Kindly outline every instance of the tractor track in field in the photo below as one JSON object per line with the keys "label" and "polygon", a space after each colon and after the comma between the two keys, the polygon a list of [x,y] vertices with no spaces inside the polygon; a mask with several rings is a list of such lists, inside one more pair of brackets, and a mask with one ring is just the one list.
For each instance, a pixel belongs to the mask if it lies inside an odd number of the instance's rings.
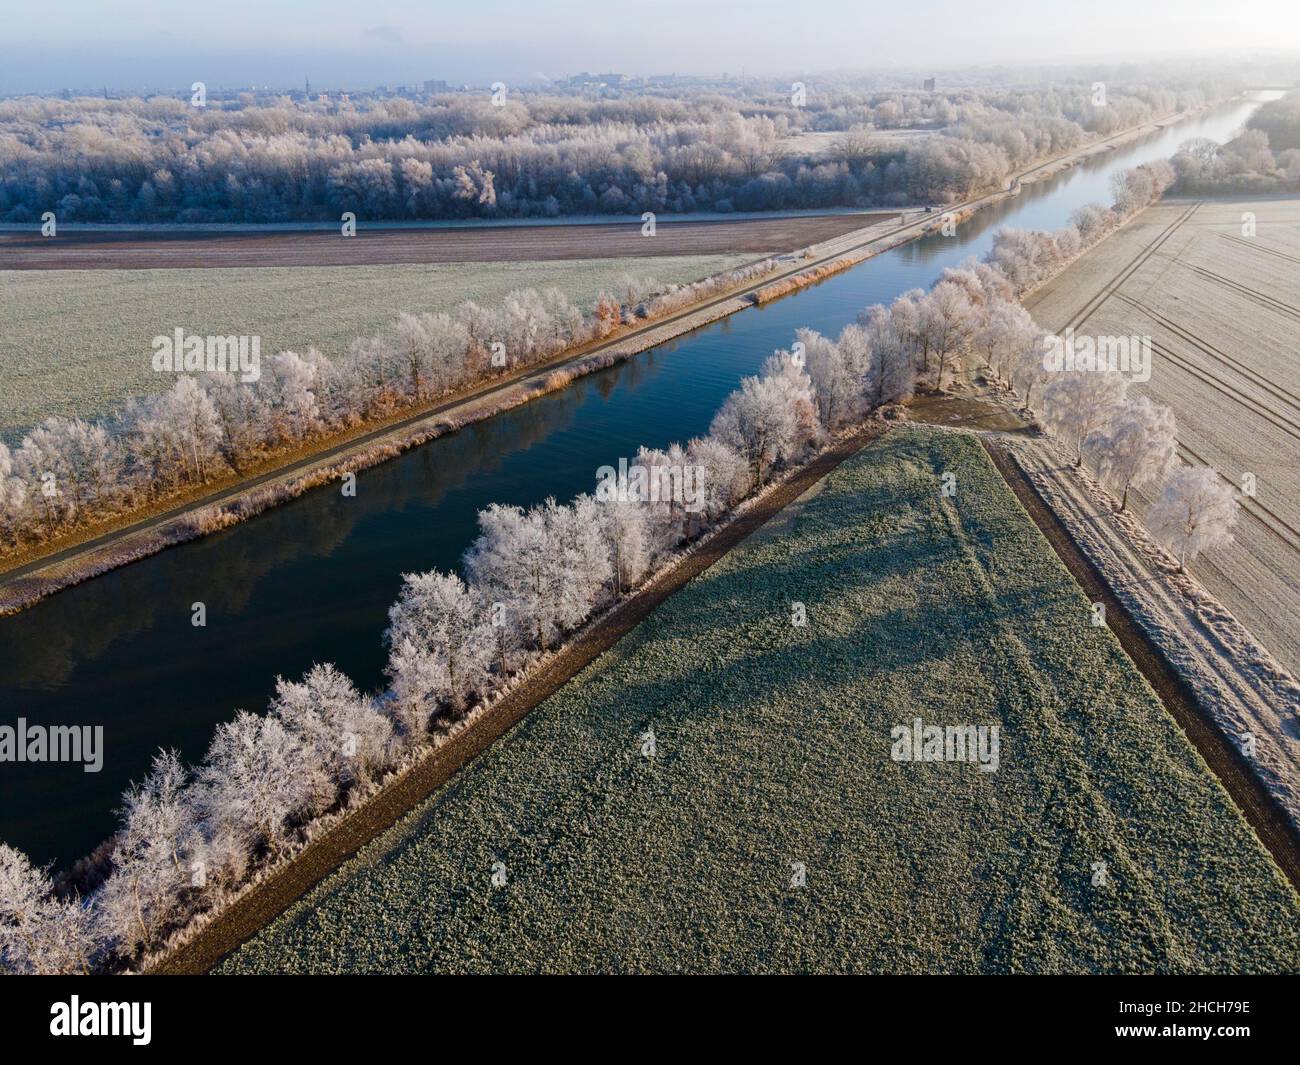
{"label": "tractor track in field", "polygon": [[1279,416],[1271,409],[1234,386],[1193,363],[1153,340],[1150,345],[1155,353],[1186,372],[1196,379],[1208,385],[1226,398],[1230,399],[1293,438],[1300,442],[1300,425]]}
{"label": "tractor track in field", "polygon": [[1234,243],[1284,260],[1295,264],[1300,265],[1300,257],[1295,257],[1265,246],[1253,240],[1248,240],[1228,234],[1218,233],[1220,237]]}
{"label": "tractor track in field", "polygon": [[1242,283],[1223,276],[1206,268],[1192,264],[1183,264],[1195,273],[1244,298],[1266,309],[1300,322],[1300,309],[1290,304],[1249,287]]}
{"label": "tractor track in field", "polygon": [[1154,241],[1141,250],[1106,284],[1071,317],[1062,331],[1071,328],[1076,329],[1101,308],[1104,303],[1173,236],[1176,231],[1190,219],[1201,205],[1203,201],[1197,201],[1186,209],[1166,227]]}
{"label": "tractor track in field", "polygon": [[1120,292],[1117,298],[1139,310],[1175,335],[1236,372],[1252,384],[1300,412],[1300,396],[1273,384],[1269,379],[1223,351],[1198,335],[1178,325],[1145,303]]}

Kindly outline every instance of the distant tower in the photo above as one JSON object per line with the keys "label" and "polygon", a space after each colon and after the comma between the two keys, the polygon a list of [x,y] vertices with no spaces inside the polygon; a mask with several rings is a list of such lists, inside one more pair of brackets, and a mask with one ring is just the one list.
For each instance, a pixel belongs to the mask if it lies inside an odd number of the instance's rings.
{"label": "distant tower", "polygon": [[309,76],[305,76],[305,96],[310,98],[310,83]]}

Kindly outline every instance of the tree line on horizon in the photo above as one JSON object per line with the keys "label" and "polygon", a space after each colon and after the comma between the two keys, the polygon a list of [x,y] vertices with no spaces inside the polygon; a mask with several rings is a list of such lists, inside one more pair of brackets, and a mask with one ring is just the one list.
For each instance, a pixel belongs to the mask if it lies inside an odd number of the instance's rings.
{"label": "tree line on horizon", "polygon": [[[35,223],[49,210],[63,223],[260,223],[338,220],[343,211],[369,221],[519,218],[883,206],[950,202],[1000,183],[1015,169],[1157,116],[1223,99],[1231,89],[1221,78],[1175,79],[1170,85],[1110,84],[1099,107],[1095,89],[1083,83],[1040,89],[982,87],[938,93],[836,89],[811,93],[803,105],[771,94],[752,99],[705,92],[596,101],[548,95],[513,95],[498,107],[485,95],[456,94],[419,102],[401,98],[342,103],[241,100],[197,108],[173,97],[113,100],[33,98],[0,101],[0,222]],[[829,145],[800,146],[803,133],[831,134]],[[915,140],[889,137],[899,129],[923,131]]]}

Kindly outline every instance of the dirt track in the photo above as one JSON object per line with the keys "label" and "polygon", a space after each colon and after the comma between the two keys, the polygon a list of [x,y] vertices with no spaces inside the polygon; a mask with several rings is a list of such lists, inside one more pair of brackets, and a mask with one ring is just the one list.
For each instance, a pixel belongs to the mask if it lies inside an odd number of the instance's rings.
{"label": "dirt track", "polygon": [[545,666],[401,779],[312,842],[284,868],[249,892],[151,972],[159,974],[202,974],[266,925],[366,844],[388,828],[527,715],[534,708],[635,627],[661,603],[712,564],[885,430],[885,423],[875,422],[837,443],[775,487],[704,544],[586,630],[551,659]]}
{"label": "dirt track", "polygon": [[34,233],[0,234],[0,269],[156,269],[292,266],[333,266],[559,260],[667,255],[696,255],[723,252],[785,252],[825,241],[898,216],[891,212],[725,221],[659,223],[653,237],[642,236],[640,220],[609,224],[367,230],[362,223],[354,237],[345,239],[336,231],[251,232],[137,231],[70,232],[49,239]]}

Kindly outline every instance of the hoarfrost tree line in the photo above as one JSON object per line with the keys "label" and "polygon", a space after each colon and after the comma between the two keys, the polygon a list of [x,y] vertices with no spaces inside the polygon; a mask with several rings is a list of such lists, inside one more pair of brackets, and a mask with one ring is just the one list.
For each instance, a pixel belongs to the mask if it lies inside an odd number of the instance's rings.
{"label": "hoarfrost tree line", "polygon": [[581,625],[634,589],[681,548],[701,536],[782,471],[806,461],[828,438],[920,389],[943,390],[960,361],[975,355],[1030,403],[1032,388],[1039,387],[1044,418],[1118,491],[1168,478],[1150,517],[1152,530],[1183,560],[1226,540],[1238,504],[1211,469],[1175,468],[1174,415],[1145,397],[1130,397],[1115,373],[1050,373],[1043,368],[1044,333],[1015,300],[1162,191],[1171,171],[1157,164],[1118,177],[1116,207],[1085,207],[1070,226],[1055,234],[1001,233],[986,260],[947,270],[931,291],[914,290],[865,311],[835,339],[801,328],[790,349],[773,353],[757,376],[745,378],[715,415],[708,435],[664,450],[640,449],[635,462],[649,469],[693,466],[702,471],[702,505],[689,511],[672,500],[615,503],[584,494],[565,506],[551,500],[530,509],[495,504],[479,513],[480,534],[464,555],[463,575],[433,572],[404,575],[401,593],[389,612],[387,688],[379,694],[363,694],[331,664],[315,665],[300,682],[279,678],[267,714],[241,713],[218,729],[204,760],[190,771],[175,752],[160,752],[148,776],[124,795],[120,827],[103,859],[81,873],[82,895],[7,845],[0,845],[0,968],[18,972],[71,972],[132,967],[200,913],[218,909],[251,874],[307,839],[320,815],[351,805],[439,734],[485,703]]}
{"label": "hoarfrost tree line", "polygon": [[[1120,493],[1120,510],[1126,510],[1131,489],[1164,482],[1145,519],[1152,535],[1177,557],[1179,573],[1201,551],[1230,543],[1239,508],[1236,492],[1211,467],[1184,467],[1178,460],[1174,411],[1141,395],[1128,395],[1128,379],[1117,372],[1090,370],[1049,371],[1044,365],[1046,335],[1018,303],[993,308],[976,331],[976,350],[981,353],[992,376],[1020,395],[1027,409],[1040,411],[1045,424],[1073,448],[1077,466],[1089,462],[1105,485]],[[1005,280],[1016,299],[1042,284],[1132,216],[1160,197],[1178,179],[1174,165],[1157,161],[1119,173],[1113,178],[1114,203],[1109,209],[1091,203],[1076,211],[1069,225],[1052,233],[1004,229],[998,233],[986,261]]]}
{"label": "hoarfrost tree line", "polygon": [[[494,107],[485,93],[446,95],[422,103],[403,98],[213,100],[203,109],[171,97],[121,100],[21,98],[0,103],[0,222],[36,222],[49,210],[62,222],[267,222],[336,220],[344,210],[370,220],[521,217],[890,205],[957,200],[991,186],[1031,162],[1164,114],[1217,101],[1230,91],[1227,81],[1170,73],[1166,87],[1111,81],[1104,105],[1095,104],[1091,78],[1042,89],[976,87],[943,93],[880,91],[829,82],[796,107],[788,90],[731,94],[700,90],[608,100],[514,93]],[[827,152],[800,150],[793,136],[805,132],[841,133]],[[912,143],[875,136],[899,128],[922,129],[933,135]]]}
{"label": "hoarfrost tree line", "polygon": [[516,291],[493,310],[468,300],[450,313],[403,314],[389,331],[355,340],[344,358],[330,360],[312,348],[303,355],[287,351],[274,355],[255,382],[244,382],[239,373],[217,371],[181,376],[168,392],[129,401],[118,413],[97,422],[53,416],[31,430],[13,450],[0,442],[0,556],[82,525],[155,504],[169,495],[232,474],[240,475],[279,452],[293,452],[320,438],[414,409],[488,379],[539,364],[571,348],[609,336],[617,327],[662,317],[771,271],[773,260],[764,260],[701,280],[660,290],[655,282],[624,274],[586,314],[557,289]]}

